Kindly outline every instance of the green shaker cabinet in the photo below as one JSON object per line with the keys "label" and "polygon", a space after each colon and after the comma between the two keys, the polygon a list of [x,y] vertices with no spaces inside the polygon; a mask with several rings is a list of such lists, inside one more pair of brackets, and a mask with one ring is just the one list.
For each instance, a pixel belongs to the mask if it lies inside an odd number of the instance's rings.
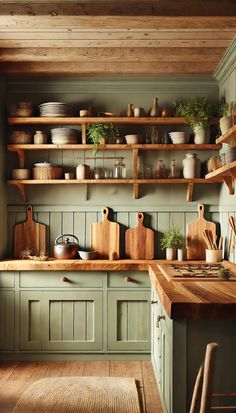
{"label": "green shaker cabinet", "polygon": [[44,291],[40,292],[36,291],[21,291],[21,314],[20,318],[21,322],[21,335],[20,346],[21,350],[56,350],[65,351],[96,350],[100,351],[102,348],[102,291],[79,291],[52,291],[48,292]]}
{"label": "green shaker cabinet", "polygon": [[150,291],[129,291],[120,290],[116,291],[108,291],[108,350],[119,351],[144,351],[148,352],[150,348],[150,306],[149,302],[150,298]]}

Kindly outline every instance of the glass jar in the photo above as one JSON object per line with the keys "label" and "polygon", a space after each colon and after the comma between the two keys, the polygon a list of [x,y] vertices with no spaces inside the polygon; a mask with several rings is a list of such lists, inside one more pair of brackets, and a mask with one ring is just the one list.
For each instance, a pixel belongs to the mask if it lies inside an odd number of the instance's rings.
{"label": "glass jar", "polygon": [[118,159],[120,160],[116,160],[114,167],[114,178],[118,179],[122,179],[126,178],[126,166],[124,162],[123,163],[123,159]]}
{"label": "glass jar", "polygon": [[179,178],[180,176],[180,170],[181,169],[177,168],[176,164],[176,160],[174,158],[171,162],[171,166],[170,171],[168,177],[169,178]]}
{"label": "glass jar", "polygon": [[166,178],[166,168],[164,163],[163,160],[160,159],[158,162],[157,167],[155,170],[155,178],[158,179]]}
{"label": "glass jar", "polygon": [[154,144],[160,144],[161,142],[160,136],[159,135],[158,128],[156,126],[152,126],[151,131],[151,143]]}

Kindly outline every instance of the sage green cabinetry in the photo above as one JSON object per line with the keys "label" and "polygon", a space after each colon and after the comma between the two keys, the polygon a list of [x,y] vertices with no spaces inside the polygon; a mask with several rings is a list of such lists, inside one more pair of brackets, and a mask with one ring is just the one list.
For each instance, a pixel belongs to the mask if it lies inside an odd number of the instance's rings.
{"label": "sage green cabinetry", "polygon": [[14,349],[15,333],[14,335],[15,321],[15,289],[14,291],[15,283],[15,272],[0,272],[0,350],[13,351]]}
{"label": "sage green cabinetry", "polygon": [[131,352],[150,352],[150,301],[150,280],[147,272],[136,272],[132,271],[126,272],[118,271],[108,273],[108,300],[107,298],[108,308],[107,314],[108,320],[108,351]]}
{"label": "sage green cabinetry", "polygon": [[150,353],[150,280],[147,272],[128,272],[68,271],[23,271],[14,273],[6,272],[0,276],[1,313],[0,318],[1,338],[0,351],[14,351],[19,354],[19,359],[21,353],[37,354],[42,353],[131,353]]}

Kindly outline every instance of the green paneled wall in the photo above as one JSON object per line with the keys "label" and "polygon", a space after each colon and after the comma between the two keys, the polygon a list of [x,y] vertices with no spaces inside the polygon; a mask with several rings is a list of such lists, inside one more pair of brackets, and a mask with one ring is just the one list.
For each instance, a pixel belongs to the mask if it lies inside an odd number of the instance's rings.
{"label": "green paneled wall", "polygon": [[[55,238],[60,232],[73,231],[80,237],[82,246],[88,244],[89,224],[101,218],[98,213],[103,205],[111,206],[116,214],[114,218],[126,227],[135,224],[135,214],[140,210],[150,212],[146,222],[151,225],[154,229],[158,229],[156,255],[161,256],[159,252],[159,244],[160,234],[168,227],[173,215],[175,223],[180,225],[184,232],[186,224],[195,214],[198,202],[203,202],[209,205],[213,205],[213,211],[217,212],[219,185],[195,186],[194,191],[194,201],[191,205],[186,202],[186,185],[148,185],[140,187],[140,197],[137,201],[133,199],[132,186],[99,185],[87,186],[52,186],[30,187],[27,191],[29,203],[33,204],[38,220],[50,226],[49,238],[51,248]],[[176,98],[206,95],[212,100],[217,99],[218,93],[217,81],[207,77],[195,78],[164,78],[84,78],[10,79],[7,83],[7,104],[22,100],[31,100],[36,104],[49,101],[62,101],[75,103],[79,109],[85,108],[92,104],[99,110],[120,111],[125,115],[128,102],[142,107],[147,111],[151,106],[153,97],[158,97],[160,106],[172,103]],[[84,163],[84,157],[93,154],[89,152],[63,151],[39,152],[27,152],[26,164],[31,167],[36,161],[49,160],[66,168],[74,167],[79,163]],[[13,225],[25,219],[24,203],[20,198],[18,191],[15,187],[8,187],[8,255],[12,250],[12,241]],[[174,158],[180,166],[184,157],[183,152],[153,153],[145,152],[142,156],[143,163],[150,163],[155,167],[158,159],[164,159],[167,167]],[[105,156],[118,154],[125,157],[128,176],[132,174],[132,164],[131,153],[105,152]],[[15,154],[8,154],[8,175],[10,178],[12,166],[18,167],[18,161]],[[130,131],[146,133],[142,128],[135,126],[123,129],[124,133]],[[202,152],[198,154],[202,161],[206,161],[211,153]],[[177,128],[169,125],[166,129],[160,128],[160,135]],[[108,165],[108,161],[100,161],[95,166]],[[110,167],[115,163],[110,161]]]}

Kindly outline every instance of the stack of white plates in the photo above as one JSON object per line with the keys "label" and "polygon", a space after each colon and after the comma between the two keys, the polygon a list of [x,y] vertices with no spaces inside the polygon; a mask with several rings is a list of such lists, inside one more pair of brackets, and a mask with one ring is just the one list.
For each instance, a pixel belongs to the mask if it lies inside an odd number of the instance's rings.
{"label": "stack of white plates", "polygon": [[64,103],[62,102],[48,102],[39,105],[40,115],[40,116],[45,117],[70,117],[75,115],[75,108],[73,105]]}
{"label": "stack of white plates", "polygon": [[66,128],[55,128],[51,130],[52,139],[52,143],[55,144],[59,145],[70,144],[77,144],[79,140],[78,131],[78,130],[70,128],[64,127]]}
{"label": "stack of white plates", "polygon": [[184,144],[188,143],[189,139],[189,133],[178,131],[174,131],[176,132],[170,132],[169,135],[171,139],[173,144]]}

